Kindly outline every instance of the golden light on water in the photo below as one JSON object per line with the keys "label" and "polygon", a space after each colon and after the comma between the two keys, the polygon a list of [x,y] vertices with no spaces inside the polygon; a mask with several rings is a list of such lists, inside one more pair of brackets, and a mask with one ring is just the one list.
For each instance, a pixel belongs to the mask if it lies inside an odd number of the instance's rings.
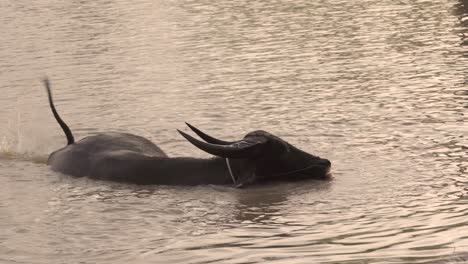
{"label": "golden light on water", "polygon": [[[353,263],[420,263],[434,261],[464,263],[468,249],[466,214],[467,178],[466,72],[467,62],[466,36],[468,32],[466,1],[368,1],[364,3],[341,1],[330,3],[307,1],[215,1],[135,1],[53,3],[43,0],[24,4],[20,2],[0,3],[2,39],[0,45],[0,203],[1,242],[0,262],[57,263],[67,259],[67,263],[208,263]],[[209,157],[176,134],[188,121],[225,140],[235,140],[254,130],[262,129],[273,133],[302,149],[331,160],[334,180],[326,183],[302,182],[237,189],[219,186],[180,187],[123,185],[70,177],[53,172],[44,164],[49,153],[65,145],[65,137],[50,113],[45,92],[40,81],[45,74],[51,79],[57,108],[78,139],[104,131],[130,132],[152,140],[171,156]]]}

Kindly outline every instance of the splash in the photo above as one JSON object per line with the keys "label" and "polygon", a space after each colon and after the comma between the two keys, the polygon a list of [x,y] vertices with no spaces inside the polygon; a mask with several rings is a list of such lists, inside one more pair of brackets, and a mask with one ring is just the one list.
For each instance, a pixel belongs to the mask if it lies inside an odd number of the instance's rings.
{"label": "splash", "polygon": [[[14,159],[30,161],[38,163],[45,163],[49,152],[49,144],[47,144],[46,136],[47,134],[44,126],[39,125],[35,122],[30,122],[29,117],[27,122],[23,122],[23,116],[21,111],[16,111],[16,115],[14,118],[10,118],[7,122],[7,126],[4,127],[3,131],[0,131],[0,158],[7,159]],[[37,120],[33,113],[32,120]]]}

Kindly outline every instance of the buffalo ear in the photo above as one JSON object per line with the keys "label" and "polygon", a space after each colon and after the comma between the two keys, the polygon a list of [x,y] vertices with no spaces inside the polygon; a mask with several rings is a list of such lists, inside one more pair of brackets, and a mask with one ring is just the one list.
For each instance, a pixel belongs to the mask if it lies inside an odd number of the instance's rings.
{"label": "buffalo ear", "polygon": [[179,130],[177,131],[187,140],[198,148],[210,154],[226,158],[247,158],[254,157],[260,154],[264,148],[265,143],[267,142],[267,138],[256,137],[248,140],[244,140],[236,141],[228,145],[222,145],[203,142]]}

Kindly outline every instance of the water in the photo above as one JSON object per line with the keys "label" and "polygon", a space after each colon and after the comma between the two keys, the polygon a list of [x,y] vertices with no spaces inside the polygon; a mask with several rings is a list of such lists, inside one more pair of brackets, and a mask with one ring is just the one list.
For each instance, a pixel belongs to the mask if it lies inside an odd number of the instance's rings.
{"label": "water", "polygon": [[[0,1],[0,153],[0,263],[419,263],[468,263],[468,128],[466,121],[468,102],[468,4],[465,0],[435,1],[342,1],[148,1],[20,1]],[[280,136],[298,147],[332,160],[335,181],[280,184],[240,190],[221,186],[180,187],[127,185],[73,178],[50,171],[45,162],[49,153],[65,144],[65,137],[51,115],[40,79],[46,75],[50,77],[58,109],[78,139],[100,131],[126,131],[147,137],[157,143],[171,156],[207,157],[176,133],[187,121],[220,138],[237,139],[252,130],[263,129]]]}

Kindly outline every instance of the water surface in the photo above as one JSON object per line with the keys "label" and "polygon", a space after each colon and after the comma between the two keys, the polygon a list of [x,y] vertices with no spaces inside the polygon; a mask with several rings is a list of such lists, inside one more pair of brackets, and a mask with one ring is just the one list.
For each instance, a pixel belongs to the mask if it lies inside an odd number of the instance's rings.
{"label": "water surface", "polygon": [[[466,118],[468,105],[468,4],[465,0],[437,1],[245,1],[79,1],[0,1],[0,153],[0,263],[430,263],[462,263],[468,261],[468,127]],[[259,129],[268,130],[302,149],[332,160],[335,181],[280,184],[244,189],[215,186],[183,187],[125,185],[73,178],[50,171],[45,162],[49,153],[65,144],[65,137],[51,115],[40,80],[45,74],[51,78],[58,109],[78,139],[102,131],[124,131],[144,136],[154,141],[172,156],[209,157],[185,141],[175,132],[187,121],[221,138],[238,139],[248,132]]]}

